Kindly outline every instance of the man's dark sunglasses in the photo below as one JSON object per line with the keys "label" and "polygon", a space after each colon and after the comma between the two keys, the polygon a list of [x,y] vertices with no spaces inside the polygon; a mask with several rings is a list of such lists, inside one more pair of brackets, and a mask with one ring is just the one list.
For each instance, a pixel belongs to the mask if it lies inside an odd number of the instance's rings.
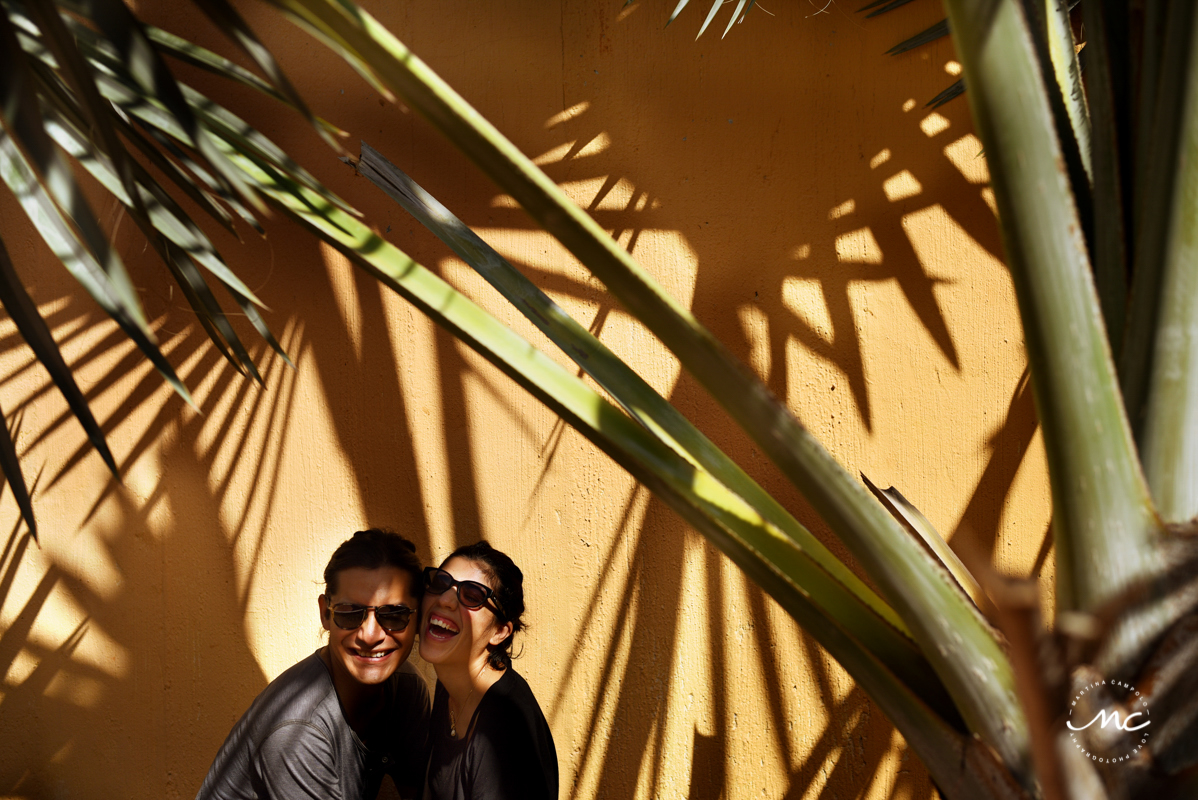
{"label": "man's dark sunglasses", "polygon": [[424,571],[424,583],[426,592],[439,595],[452,588],[456,587],[460,605],[468,609],[479,609],[490,599],[498,612],[502,615],[502,608],[491,588],[479,582],[468,580],[455,580],[451,574],[444,570],[433,567],[426,567]]}
{"label": "man's dark sunglasses", "polygon": [[376,621],[381,628],[389,633],[404,632],[410,621],[414,610],[404,605],[363,606],[355,604],[336,604],[331,607],[332,620],[337,627],[344,630],[355,630],[364,623],[367,612],[373,611]]}

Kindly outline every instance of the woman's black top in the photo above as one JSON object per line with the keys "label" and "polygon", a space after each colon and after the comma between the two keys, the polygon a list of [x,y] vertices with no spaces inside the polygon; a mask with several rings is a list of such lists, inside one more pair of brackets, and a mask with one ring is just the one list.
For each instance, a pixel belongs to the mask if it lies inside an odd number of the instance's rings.
{"label": "woman's black top", "polygon": [[498,681],[490,687],[477,706],[464,739],[451,738],[449,732],[448,692],[439,681],[435,689],[430,736],[432,751],[428,770],[426,798],[439,800],[558,800],[558,769],[555,746],[549,726],[527,682],[509,666]]}

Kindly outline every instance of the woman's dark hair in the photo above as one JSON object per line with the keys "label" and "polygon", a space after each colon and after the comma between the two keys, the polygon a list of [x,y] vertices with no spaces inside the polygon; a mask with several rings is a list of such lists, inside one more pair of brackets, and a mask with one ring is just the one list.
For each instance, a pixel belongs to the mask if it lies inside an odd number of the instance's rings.
{"label": "woman's dark hair", "polygon": [[467,559],[476,563],[493,583],[492,589],[501,611],[495,611],[498,620],[512,624],[512,633],[497,645],[488,645],[488,663],[497,670],[507,669],[511,662],[511,647],[516,634],[528,627],[522,618],[525,610],[523,588],[523,574],[508,555],[494,548],[484,539],[476,543],[460,547],[454,551],[442,562],[441,566],[456,557]]}
{"label": "woman's dark hair", "polygon": [[414,544],[394,531],[373,528],[355,533],[351,538],[341,543],[333,554],[324,570],[325,594],[330,597],[337,592],[339,573],[347,569],[360,568],[370,570],[393,566],[409,575],[411,592],[419,599],[423,592],[423,567],[416,553]]}

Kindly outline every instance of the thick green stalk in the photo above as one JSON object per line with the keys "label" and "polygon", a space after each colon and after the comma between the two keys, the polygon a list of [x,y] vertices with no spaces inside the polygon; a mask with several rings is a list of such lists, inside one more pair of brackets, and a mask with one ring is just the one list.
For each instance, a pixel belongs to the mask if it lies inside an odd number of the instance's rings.
{"label": "thick green stalk", "polygon": [[1119,356],[1119,371],[1124,400],[1133,431],[1138,441],[1143,432],[1147,413],[1147,403],[1156,343],[1169,234],[1183,131],[1183,119],[1194,22],[1197,14],[1193,3],[1151,4],[1146,18],[1145,37],[1152,31],[1148,24],[1154,15],[1167,15],[1160,40],[1146,44],[1144,70],[1147,85],[1151,66],[1159,60],[1156,83],[1142,87],[1140,117],[1151,121],[1151,125],[1143,124],[1139,133],[1147,140],[1140,143],[1135,203],[1136,221],[1132,281],[1123,348]]}
{"label": "thick green stalk", "polygon": [[1003,761],[1020,776],[1027,776],[1027,727],[1015,694],[1011,667],[988,625],[914,540],[902,528],[750,372],[684,308],[666,294],[602,228],[573,202],[537,167],[371,16],[349,3],[330,0],[284,0],[278,4],[357,55],[357,67],[372,74],[432,122],[595,274],[630,312],[658,336],[797,487],[854,554],[908,627],[949,691],[969,726],[1000,754]]}
{"label": "thick green stalk", "polygon": [[[1191,47],[1187,66],[1174,185],[1161,280],[1159,306],[1144,425],[1139,439],[1145,474],[1162,517],[1169,522],[1184,522],[1198,515],[1198,226],[1194,225],[1198,217],[1198,48]],[[1194,15],[1193,25],[1198,30],[1198,15]]]}
{"label": "thick green stalk", "polygon": [[[968,96],[990,166],[1008,261],[1016,288],[1051,475],[1058,581],[1057,604],[1063,610],[1093,611],[1158,572],[1157,539],[1160,528],[1142,476],[1121,402],[1079,221],[1026,20],[1018,0],[946,0],[950,26],[970,89]],[[1160,630],[1160,614],[1139,615],[1116,636],[1111,664],[1122,669],[1142,644]]]}

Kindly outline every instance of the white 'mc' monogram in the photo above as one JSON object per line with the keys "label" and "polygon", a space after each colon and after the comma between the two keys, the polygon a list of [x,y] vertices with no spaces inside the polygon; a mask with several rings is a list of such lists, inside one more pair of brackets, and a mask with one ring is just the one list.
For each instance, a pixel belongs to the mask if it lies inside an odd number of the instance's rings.
{"label": "white 'mc' monogram", "polygon": [[1147,721],[1137,726],[1131,726],[1132,718],[1141,716],[1141,712],[1134,712],[1128,715],[1126,719],[1121,724],[1118,711],[1112,711],[1108,714],[1107,710],[1101,710],[1090,722],[1080,727],[1075,727],[1072,723],[1067,721],[1067,727],[1072,730],[1077,731],[1083,730],[1089,727],[1101,718],[1100,728],[1106,728],[1110,722],[1114,722],[1116,728],[1124,731],[1131,732],[1147,727],[1151,722]]}

